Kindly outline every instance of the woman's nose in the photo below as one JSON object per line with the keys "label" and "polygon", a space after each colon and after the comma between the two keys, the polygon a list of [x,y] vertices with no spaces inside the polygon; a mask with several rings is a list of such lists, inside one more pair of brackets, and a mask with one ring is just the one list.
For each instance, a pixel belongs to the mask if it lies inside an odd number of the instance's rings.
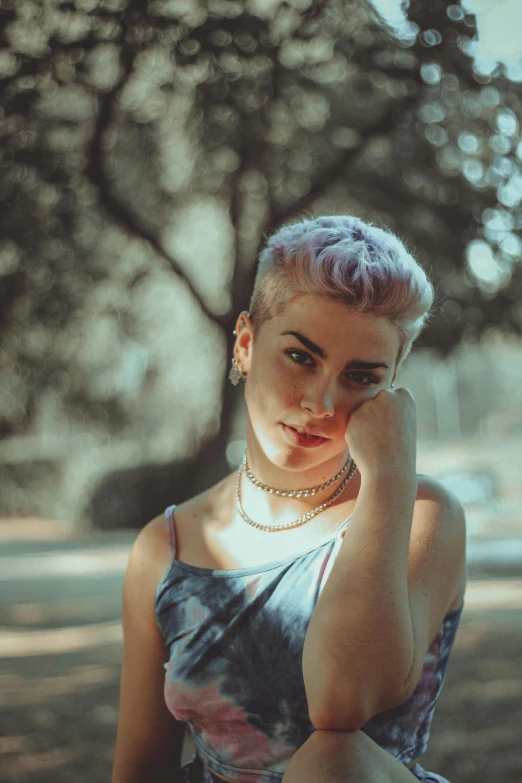
{"label": "woman's nose", "polygon": [[335,411],[334,400],[334,390],[332,385],[323,385],[320,387],[311,385],[307,389],[302,399],[301,407],[309,411],[316,418],[327,418],[333,416]]}

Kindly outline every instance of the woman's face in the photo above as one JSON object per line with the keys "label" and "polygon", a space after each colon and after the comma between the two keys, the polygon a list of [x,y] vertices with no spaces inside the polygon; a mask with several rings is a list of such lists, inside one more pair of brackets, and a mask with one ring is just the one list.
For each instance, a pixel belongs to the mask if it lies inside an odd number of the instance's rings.
{"label": "woman's face", "polygon": [[[398,329],[385,318],[353,310],[341,303],[317,295],[304,295],[295,298],[285,309],[284,313],[266,322],[253,341],[251,323],[244,315],[245,326],[237,325],[236,357],[241,368],[248,373],[245,389],[245,395],[250,421],[250,429],[257,443],[248,444],[258,451],[258,447],[274,465],[290,470],[310,470],[331,460],[338,464],[340,456],[344,461],[347,448],[345,434],[350,414],[365,401],[393,382],[400,341]],[[303,428],[325,438],[310,445],[287,430],[286,426]]]}

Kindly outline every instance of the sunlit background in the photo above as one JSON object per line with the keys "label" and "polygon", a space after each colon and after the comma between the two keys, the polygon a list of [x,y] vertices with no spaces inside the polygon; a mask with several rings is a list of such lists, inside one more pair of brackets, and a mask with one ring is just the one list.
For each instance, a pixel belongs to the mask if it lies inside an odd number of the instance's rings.
{"label": "sunlit background", "polygon": [[313,215],[350,213],[395,230],[428,271],[436,287],[436,312],[399,378],[415,395],[418,413],[418,470],[440,478],[462,499],[467,515],[469,579],[465,611],[423,764],[457,783],[521,781],[522,525],[522,134],[522,7],[519,0],[469,0],[465,2],[365,0],[215,0],[211,3],[168,0],[5,0],[0,5],[0,517],[0,782],[108,782],[116,727],[121,646],[121,586],[129,549],[138,529],[167,506],[196,494],[236,467],[243,451],[246,419],[241,393],[226,381],[236,314],[247,306],[258,253],[265,236],[284,223]]}

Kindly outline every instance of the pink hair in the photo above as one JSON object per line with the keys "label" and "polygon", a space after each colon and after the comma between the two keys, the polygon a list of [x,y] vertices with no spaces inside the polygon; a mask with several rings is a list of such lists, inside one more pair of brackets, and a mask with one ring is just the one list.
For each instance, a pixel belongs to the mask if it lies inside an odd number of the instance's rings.
{"label": "pink hair", "polygon": [[321,295],[339,301],[357,310],[387,317],[400,331],[401,345],[396,366],[401,365],[410,352],[413,343],[426,324],[434,297],[434,290],[423,269],[408,251],[400,239],[388,229],[382,229],[353,216],[333,216],[322,216],[283,226],[270,236],[259,256],[259,263],[250,305],[250,312],[256,332],[269,319],[282,313],[286,305],[297,296],[308,294]]}

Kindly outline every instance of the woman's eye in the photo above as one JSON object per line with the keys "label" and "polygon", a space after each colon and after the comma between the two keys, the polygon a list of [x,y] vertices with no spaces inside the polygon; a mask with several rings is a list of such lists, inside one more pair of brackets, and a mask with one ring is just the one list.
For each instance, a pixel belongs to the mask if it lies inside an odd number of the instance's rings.
{"label": "woman's eye", "polygon": [[[285,354],[289,356],[292,362],[299,365],[310,367],[315,365],[312,355],[305,351],[298,349],[289,348],[284,351]],[[369,373],[363,372],[353,372],[346,376],[347,380],[352,381],[362,386],[366,386],[379,383],[379,379]],[[313,364],[308,364],[306,360],[310,360]]]}
{"label": "woman's eye", "polygon": [[[284,353],[290,357],[291,361],[304,367],[313,367],[315,364],[313,356],[306,351],[302,351],[298,348],[287,348]],[[361,386],[371,386],[372,383],[379,383],[379,379],[367,372],[353,372],[346,376],[346,380],[353,381]],[[309,358],[312,363],[310,364],[306,363]]]}
{"label": "woman's eye", "polygon": [[367,373],[352,373],[350,379],[354,380],[361,385],[366,386],[380,382],[375,377]]}
{"label": "woman's eye", "polygon": [[303,365],[307,359],[313,360],[312,356],[308,353],[304,351],[297,349],[286,349],[284,353],[289,356],[292,361],[297,364]]}

